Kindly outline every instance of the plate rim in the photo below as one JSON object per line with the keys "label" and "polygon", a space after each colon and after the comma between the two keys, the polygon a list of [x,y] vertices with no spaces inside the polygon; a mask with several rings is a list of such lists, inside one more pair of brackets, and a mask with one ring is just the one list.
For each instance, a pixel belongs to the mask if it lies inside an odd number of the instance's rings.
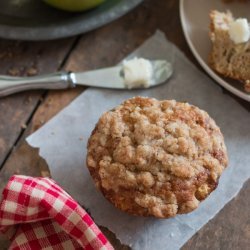
{"label": "plate rim", "polygon": [[210,68],[208,64],[203,60],[197,51],[190,38],[187,31],[184,20],[185,19],[184,8],[184,1],[186,0],[180,0],[179,4],[179,8],[181,23],[183,32],[186,40],[193,54],[199,63],[206,72],[208,74],[218,83],[226,89],[237,96],[249,102],[250,102],[250,94],[247,94],[229,84]]}
{"label": "plate rim", "polygon": [[[91,17],[92,22],[87,27],[82,24],[81,26],[81,22],[70,22],[70,23],[55,27],[54,25],[41,27],[37,28],[31,27],[19,27],[2,24],[0,24],[0,38],[15,40],[37,41],[52,40],[69,37],[76,35],[85,33],[98,28],[111,22],[123,16],[143,2],[145,0],[138,0],[128,1],[124,0],[116,4],[111,8],[116,14],[111,16],[109,10],[99,14],[98,17],[101,21],[98,22],[94,21],[94,16]],[[125,9],[125,4],[130,5]],[[77,28],[71,28],[76,26],[77,24]],[[57,30],[57,32],[54,31]]]}

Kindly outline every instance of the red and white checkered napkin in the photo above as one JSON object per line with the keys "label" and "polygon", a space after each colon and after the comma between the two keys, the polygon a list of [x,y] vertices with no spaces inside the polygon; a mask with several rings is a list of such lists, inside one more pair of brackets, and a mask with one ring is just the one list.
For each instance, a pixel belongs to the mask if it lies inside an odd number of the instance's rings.
{"label": "red and white checkered napkin", "polygon": [[36,178],[16,175],[11,178],[3,192],[3,199],[0,205],[0,231],[9,235],[12,242],[10,249],[61,249],[94,249],[109,250],[113,248],[85,210],[52,180],[48,178]]}

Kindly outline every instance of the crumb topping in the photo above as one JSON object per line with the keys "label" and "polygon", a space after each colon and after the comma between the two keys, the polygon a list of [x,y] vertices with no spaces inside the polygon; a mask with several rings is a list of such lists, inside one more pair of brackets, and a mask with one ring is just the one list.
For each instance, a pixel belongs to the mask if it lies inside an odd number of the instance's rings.
{"label": "crumb topping", "polygon": [[205,111],[186,103],[179,103],[175,101],[160,101],[150,98],[137,97],[128,100],[116,108],[102,115],[88,142],[88,149],[87,164],[97,186],[103,193],[116,207],[133,214],[147,216],[152,215],[158,217],[170,217],[180,213],[186,213],[196,209],[201,200],[205,199],[216,187],[220,176],[227,164],[227,155],[223,137],[218,127]]}

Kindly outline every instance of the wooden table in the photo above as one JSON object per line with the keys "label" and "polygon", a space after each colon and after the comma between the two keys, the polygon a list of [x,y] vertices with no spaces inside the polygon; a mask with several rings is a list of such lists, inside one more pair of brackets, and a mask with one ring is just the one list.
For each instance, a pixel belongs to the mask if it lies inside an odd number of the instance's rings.
{"label": "wooden table", "polygon": [[[155,32],[157,28],[165,32],[169,40],[176,44],[186,55],[190,60],[200,68],[190,51],[185,41],[180,23],[178,0],[146,0],[145,2],[127,15],[112,23],[89,33],[66,39],[44,42],[28,42],[0,40],[0,74],[7,74],[20,76],[42,74],[62,70],[81,71],[113,65],[134,49]],[[0,163],[1,167],[0,178],[0,192],[12,174],[23,174],[35,176],[49,176],[48,168],[44,160],[38,156],[38,151],[29,147],[25,141],[25,137],[36,130],[73,100],[77,96],[85,90],[82,86],[71,90],[59,91],[28,91],[0,99]],[[183,249],[247,249],[250,245],[250,180],[244,186],[238,196],[233,200],[212,220],[190,239]],[[127,246],[122,246],[113,234],[103,229],[117,249],[129,249]],[[5,249],[9,243],[1,235],[0,242],[1,249]],[[250,104],[233,97],[250,112]],[[229,94],[225,90],[223,94]]]}

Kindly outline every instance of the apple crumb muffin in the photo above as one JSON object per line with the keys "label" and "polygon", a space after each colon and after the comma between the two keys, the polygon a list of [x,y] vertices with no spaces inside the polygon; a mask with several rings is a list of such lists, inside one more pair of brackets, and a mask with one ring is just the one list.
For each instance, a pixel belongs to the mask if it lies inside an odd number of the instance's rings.
{"label": "apple crumb muffin", "polygon": [[217,186],[219,178],[228,163],[227,153],[222,133],[211,117],[204,111],[187,103],[181,103],[171,100],[159,101],[152,98],[136,97],[126,101],[114,109],[103,114],[99,120],[88,142],[87,165],[96,185],[108,200],[118,208],[131,214],[143,216],[153,216],[161,218],[173,217],[178,214],[191,212],[198,207],[199,203],[207,197]]}

